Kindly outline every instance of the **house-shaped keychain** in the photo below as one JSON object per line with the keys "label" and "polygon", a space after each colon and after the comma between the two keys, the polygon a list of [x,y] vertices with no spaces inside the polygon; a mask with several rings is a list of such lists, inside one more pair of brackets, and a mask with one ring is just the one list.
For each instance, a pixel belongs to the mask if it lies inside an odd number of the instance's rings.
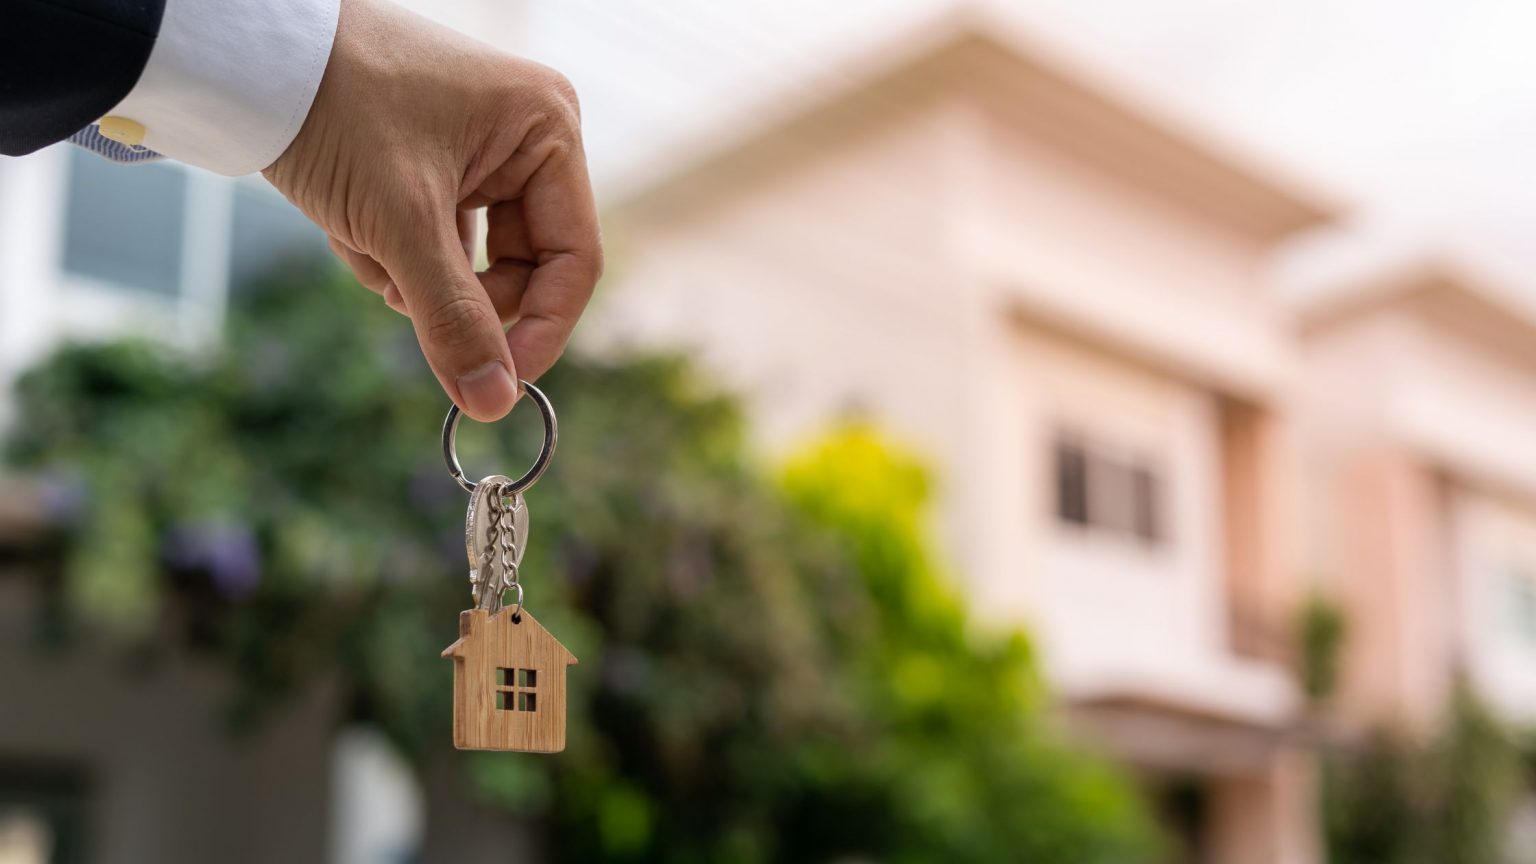
{"label": "house-shaped keychain", "polygon": [[455,661],[453,741],[458,749],[558,752],[565,748],[566,704],[566,666],[576,664],[578,660],[525,610],[502,609],[495,612],[475,608],[460,613],[460,638],[442,653]]}

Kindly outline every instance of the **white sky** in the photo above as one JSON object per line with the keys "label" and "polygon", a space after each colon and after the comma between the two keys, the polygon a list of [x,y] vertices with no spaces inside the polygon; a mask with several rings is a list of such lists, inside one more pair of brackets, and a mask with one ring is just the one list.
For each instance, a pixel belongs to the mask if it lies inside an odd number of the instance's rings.
{"label": "white sky", "polygon": [[[1037,0],[1003,3],[1036,31],[1092,65],[1133,81],[1196,120],[1280,163],[1368,215],[1389,236],[1450,236],[1462,245],[1490,250],[1536,275],[1536,176],[1529,165],[1536,148],[1536,4],[1523,0]],[[643,165],[669,143],[707,131],[742,104],[837,73],[837,61],[890,28],[909,26],[952,0],[668,0],[524,0],[522,51],[569,74],[582,95],[592,159],[601,184]]]}

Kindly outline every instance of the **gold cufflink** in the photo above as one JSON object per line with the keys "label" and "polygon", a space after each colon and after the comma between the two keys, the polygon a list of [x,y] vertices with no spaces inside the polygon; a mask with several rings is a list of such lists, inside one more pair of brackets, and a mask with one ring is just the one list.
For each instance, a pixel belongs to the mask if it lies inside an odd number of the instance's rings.
{"label": "gold cufflink", "polygon": [[104,137],[128,146],[139,146],[143,143],[146,131],[143,125],[130,119],[116,116],[106,116],[99,121],[99,133]]}

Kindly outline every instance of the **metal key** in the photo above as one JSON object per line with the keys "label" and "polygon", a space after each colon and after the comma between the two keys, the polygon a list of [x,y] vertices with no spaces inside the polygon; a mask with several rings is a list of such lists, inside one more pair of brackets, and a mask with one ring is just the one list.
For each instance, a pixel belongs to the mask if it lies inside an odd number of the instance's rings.
{"label": "metal key", "polygon": [[508,498],[501,493],[512,484],[506,476],[492,475],[485,478],[477,485],[466,514],[466,550],[469,563],[472,596],[477,606],[493,611],[501,608],[503,591],[515,588],[522,595],[517,575],[527,545],[529,520],[528,508],[520,492]]}

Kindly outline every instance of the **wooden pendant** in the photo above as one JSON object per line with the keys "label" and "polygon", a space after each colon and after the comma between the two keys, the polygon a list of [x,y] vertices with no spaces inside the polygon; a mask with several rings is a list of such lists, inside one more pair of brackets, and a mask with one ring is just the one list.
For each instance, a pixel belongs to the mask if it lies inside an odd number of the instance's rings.
{"label": "wooden pendant", "polygon": [[554,753],[564,750],[566,735],[566,666],[577,664],[577,659],[524,609],[515,620],[513,610],[472,609],[460,613],[460,638],[442,653],[454,660],[454,746],[460,749]]}

